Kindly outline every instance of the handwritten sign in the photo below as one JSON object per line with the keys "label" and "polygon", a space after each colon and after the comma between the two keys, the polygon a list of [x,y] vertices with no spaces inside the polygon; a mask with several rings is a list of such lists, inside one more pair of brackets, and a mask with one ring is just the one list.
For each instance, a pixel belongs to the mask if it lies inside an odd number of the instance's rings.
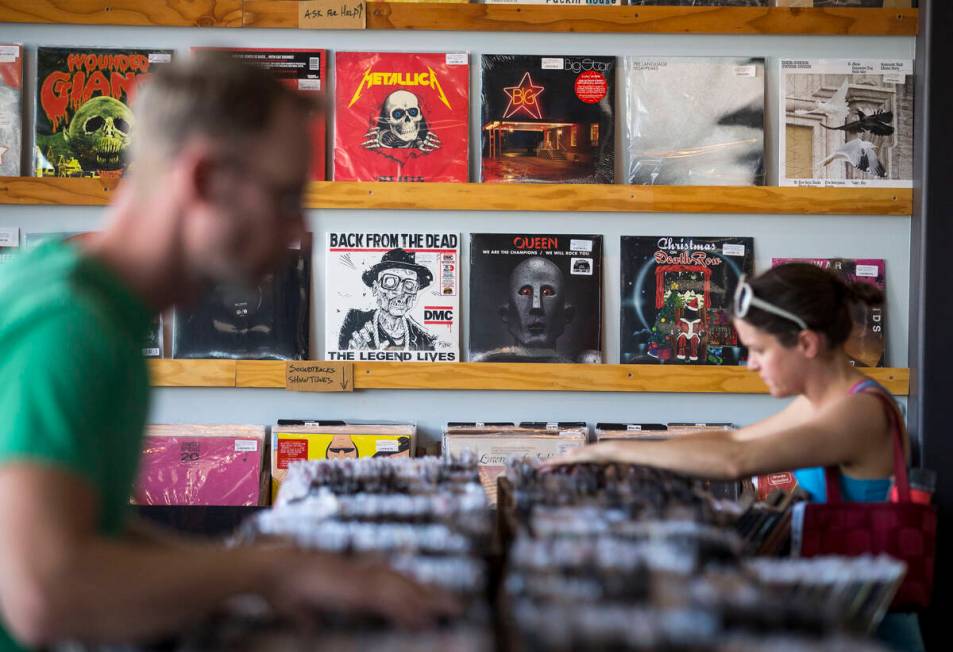
{"label": "handwritten sign", "polygon": [[366,5],[364,0],[305,0],[299,2],[298,28],[303,29],[366,29]]}
{"label": "handwritten sign", "polygon": [[286,386],[288,390],[310,392],[353,392],[353,363],[336,361],[288,361],[286,365]]}

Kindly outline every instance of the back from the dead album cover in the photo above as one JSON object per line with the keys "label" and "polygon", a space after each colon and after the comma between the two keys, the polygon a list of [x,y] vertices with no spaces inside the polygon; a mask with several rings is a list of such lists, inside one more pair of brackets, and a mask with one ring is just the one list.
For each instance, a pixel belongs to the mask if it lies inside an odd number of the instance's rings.
{"label": "back from the dead album cover", "polygon": [[336,52],[335,60],[334,180],[343,181],[468,182],[469,96],[469,62],[467,53]]}
{"label": "back from the dead album cover", "polygon": [[743,365],[747,358],[747,350],[741,343],[731,321],[731,303],[740,275],[753,273],[754,243],[751,237],[623,236],[621,240],[621,363]]}
{"label": "back from the dead album cover", "polygon": [[607,56],[482,55],[482,181],[487,182],[585,183],[614,183],[614,116],[616,57]]}
{"label": "back from the dead album cover", "polygon": [[485,362],[565,362],[602,363],[602,235],[548,234],[475,234],[471,235],[470,260],[469,354],[471,360]]}
{"label": "back from the dead album cover", "polygon": [[300,241],[300,247],[288,250],[285,261],[277,271],[269,274],[256,285],[219,284],[209,289],[195,305],[175,307],[173,314],[172,358],[290,359],[307,359],[309,355],[309,322],[311,286],[311,234]]}

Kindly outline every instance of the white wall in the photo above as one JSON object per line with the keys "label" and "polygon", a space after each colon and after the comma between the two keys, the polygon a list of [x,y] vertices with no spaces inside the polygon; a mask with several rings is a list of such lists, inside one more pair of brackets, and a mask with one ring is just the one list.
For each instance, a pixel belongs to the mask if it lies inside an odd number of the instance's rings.
{"label": "white wall", "polygon": [[[755,237],[756,268],[767,269],[772,257],[862,257],[887,259],[888,366],[907,367],[910,219],[893,217],[828,217],[751,215],[495,212],[319,210],[308,213],[317,244],[314,261],[313,354],[323,354],[324,258],[320,246],[328,231],[352,228],[403,230],[456,230],[460,232],[591,232],[605,234],[605,335],[607,360],[619,360],[619,236],[663,234],[699,236],[746,235]],[[804,57],[914,58],[914,37],[816,37],[580,34],[528,34],[394,31],[351,32],[301,32],[293,30],[261,30],[48,26],[1,24],[0,42],[20,41],[28,47],[25,103],[32,105],[34,56],[36,45],[134,46],[175,48],[184,57],[192,45],[263,47],[321,47],[333,50],[469,50],[475,55],[483,53]],[[384,391],[323,395],[301,394],[277,390],[161,389],[155,391],[152,422],[269,423],[280,417],[381,418],[415,421],[427,441],[437,436],[447,420],[527,420],[644,421],[701,420],[747,423],[772,413],[781,404],[767,396],[696,394],[605,394],[601,393]],[[24,232],[94,230],[100,225],[102,208],[0,205],[0,228],[18,227]],[[776,181],[777,79],[773,60],[768,62],[766,149],[769,179]],[[479,94],[479,59],[474,57],[471,64],[471,99]],[[471,139],[479,143],[477,100],[471,100]],[[470,148],[471,170],[479,168],[479,146]],[[465,237],[463,287],[467,288]]]}

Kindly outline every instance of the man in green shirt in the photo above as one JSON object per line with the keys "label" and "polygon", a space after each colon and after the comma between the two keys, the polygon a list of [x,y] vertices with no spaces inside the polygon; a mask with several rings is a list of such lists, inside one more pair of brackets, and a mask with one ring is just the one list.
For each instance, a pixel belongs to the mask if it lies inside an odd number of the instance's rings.
{"label": "man in green shirt", "polygon": [[448,609],[442,598],[380,566],[300,550],[252,547],[231,549],[158,536],[132,524],[126,513],[147,413],[149,376],[139,348],[152,314],[178,302],[188,301],[213,282],[257,279],[276,266],[287,246],[305,232],[302,197],[308,176],[308,105],[265,72],[208,55],[166,67],[138,91],[132,165],[109,210],[106,229],[78,242],[45,244],[0,268],[0,555],[0,652],[67,640],[90,642],[133,641],[180,630],[235,594],[258,592],[287,615],[322,606],[367,610],[407,622],[426,621]]}

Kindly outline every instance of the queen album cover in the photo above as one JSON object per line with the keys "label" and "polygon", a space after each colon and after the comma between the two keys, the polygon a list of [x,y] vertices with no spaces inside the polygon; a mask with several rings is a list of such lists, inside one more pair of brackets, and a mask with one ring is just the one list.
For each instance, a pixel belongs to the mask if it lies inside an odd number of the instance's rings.
{"label": "queen album cover", "polygon": [[335,57],[335,75],[334,180],[342,181],[468,182],[469,92],[469,66],[467,53],[422,53],[336,52]]}
{"label": "queen album cover", "polygon": [[721,365],[744,365],[748,351],[743,347],[731,322],[731,303],[740,275],[753,273],[753,237],[724,238],[669,236],[623,236],[621,240],[621,363]]}

